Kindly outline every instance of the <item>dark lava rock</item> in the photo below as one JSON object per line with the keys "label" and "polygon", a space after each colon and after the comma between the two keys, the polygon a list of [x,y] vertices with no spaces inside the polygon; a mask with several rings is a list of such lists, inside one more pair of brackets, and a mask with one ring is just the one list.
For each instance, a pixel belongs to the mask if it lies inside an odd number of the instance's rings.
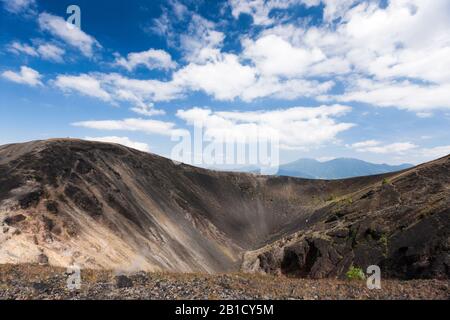
{"label": "dark lava rock", "polygon": [[38,257],[38,263],[41,265],[48,265],[49,260],[47,256],[45,254],[41,253]]}
{"label": "dark lava rock", "polygon": [[133,287],[133,281],[128,277],[124,275],[118,275],[120,276],[116,276],[116,284],[117,288],[128,288]]}
{"label": "dark lava rock", "polygon": [[32,284],[33,289],[39,293],[44,293],[49,294],[51,292],[51,288],[50,287],[47,283],[41,282],[37,282]]}
{"label": "dark lava rock", "polygon": [[51,200],[47,200],[45,204],[46,206],[47,211],[51,213],[56,214],[58,213],[58,203],[55,201]]}
{"label": "dark lava rock", "polygon": [[4,223],[5,223],[10,226],[13,226],[25,220],[27,218],[24,215],[20,214],[16,215],[13,216],[9,217],[8,217],[4,219]]}
{"label": "dark lava rock", "polygon": [[36,206],[39,202],[43,194],[43,191],[39,189],[39,190],[34,191],[27,194],[23,196],[19,199],[19,204],[22,209],[26,209],[32,206]]}
{"label": "dark lava rock", "polygon": [[94,216],[99,216],[103,214],[102,204],[98,200],[93,194],[89,195],[79,188],[72,184],[68,184],[64,190],[64,194],[74,202],[76,206],[85,211],[90,215],[96,217]]}

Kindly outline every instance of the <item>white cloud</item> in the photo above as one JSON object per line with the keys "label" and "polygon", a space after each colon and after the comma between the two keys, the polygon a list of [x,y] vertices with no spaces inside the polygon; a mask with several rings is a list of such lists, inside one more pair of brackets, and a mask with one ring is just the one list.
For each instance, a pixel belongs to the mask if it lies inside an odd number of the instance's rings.
{"label": "white cloud", "polygon": [[245,101],[252,101],[257,98],[272,97],[288,100],[292,100],[303,97],[313,97],[327,92],[334,86],[334,82],[330,81],[323,82],[298,79],[281,80],[277,77],[261,77],[250,86],[242,90],[240,97]]}
{"label": "white cloud", "polygon": [[229,0],[232,10],[232,14],[236,19],[243,13],[251,15],[253,19],[253,23],[259,25],[269,25],[275,22],[270,16],[270,13],[275,9],[286,9],[294,5],[304,4],[309,7],[314,6],[320,4],[320,0]]}
{"label": "white cloud", "polygon": [[171,136],[173,134],[182,134],[186,131],[176,128],[174,123],[150,119],[128,118],[129,119],[117,120],[86,121],[71,123],[75,126],[88,128],[92,129],[103,130],[108,130],[142,132],[149,134],[155,134],[167,136]]}
{"label": "white cloud", "polygon": [[[303,80],[310,78],[319,77],[325,81],[342,79],[344,92],[341,96],[334,96],[329,99],[341,102],[355,101],[369,103],[377,106],[396,107],[417,112],[425,112],[435,109],[450,109],[448,90],[450,84],[450,3],[446,0],[437,0],[432,2],[425,0],[408,0],[390,1],[383,8],[379,1],[367,1],[347,0],[343,1],[317,0],[306,4],[310,6],[324,4],[324,24],[312,26],[305,24],[278,24],[265,29],[253,38],[246,38],[242,43],[244,47],[242,58],[248,59],[254,64],[256,75],[284,77],[292,77]],[[272,24],[277,18],[268,14],[274,9],[282,9],[300,3],[301,1],[230,0],[235,18],[242,12],[253,15],[257,24]],[[343,78],[330,78],[341,74]]]}
{"label": "white cloud", "polygon": [[55,45],[48,43],[43,44],[39,45],[37,51],[43,59],[49,60],[57,62],[63,62],[63,57],[65,53],[65,50]]}
{"label": "white cloud", "polygon": [[154,101],[169,101],[181,97],[184,89],[178,84],[173,81],[144,80],[129,78],[114,73],[112,74],[99,74],[97,77],[108,91],[116,100],[125,101],[132,103],[138,108],[143,109],[151,106]]}
{"label": "white cloud", "polygon": [[376,140],[365,140],[367,141],[363,141],[352,144],[351,147],[355,149],[364,149],[364,148],[377,146],[381,144],[381,142]]}
{"label": "white cloud", "polygon": [[409,81],[404,81],[400,82],[396,81],[377,81],[366,79],[362,79],[349,86],[344,94],[336,97],[325,97],[325,101],[330,99],[342,102],[348,102],[352,101],[368,103],[376,106],[385,107],[396,107],[402,109],[407,109],[413,111],[420,111],[431,110],[439,108],[450,108],[450,83],[439,85],[428,85],[416,84]]}
{"label": "white cloud", "polygon": [[[372,153],[385,156],[390,155],[403,162],[412,163],[419,163],[433,160],[450,154],[450,146],[425,147],[421,147],[410,142],[400,142],[388,144],[383,143],[377,140],[367,140],[348,145],[347,147],[362,153]],[[421,139],[426,139],[430,137],[421,137]]]}
{"label": "white cloud", "polygon": [[354,5],[360,1],[361,0],[338,0],[340,1],[332,0],[320,0],[325,4],[323,16],[325,21],[330,22],[332,22],[337,19],[340,18],[344,17],[348,10],[350,8]]}
{"label": "white cloud", "polygon": [[77,76],[58,75],[54,83],[55,86],[66,92],[75,91],[84,95],[97,98],[106,101],[111,101],[112,99],[109,93],[104,90],[101,85],[101,82],[93,76],[85,74]]}
{"label": "white cloud", "polygon": [[67,23],[63,18],[46,13],[41,13],[38,19],[39,25],[42,30],[47,31],[64,41],[70,45],[78,49],[87,57],[92,57],[95,48],[101,47],[97,40],[91,36],[87,34],[80,29],[71,24]]}
{"label": "white cloud", "polygon": [[152,20],[152,25],[143,29],[149,32],[154,33],[160,36],[169,37],[170,30],[171,26],[171,21],[168,14],[166,10],[163,9],[163,12],[160,17],[156,18]]}
{"label": "white cloud", "polygon": [[310,97],[326,93],[334,86],[334,82],[330,81],[320,82],[316,80],[290,79],[283,80],[274,76],[257,76],[257,69],[241,63],[238,56],[231,54],[222,54],[215,59],[202,64],[191,63],[174,73],[171,80],[166,81],[154,80],[144,80],[128,78],[116,73],[106,74],[99,73],[93,74],[82,74],[77,76],[59,75],[55,81],[56,86],[64,90],[71,90],[107,101],[116,102],[124,101],[134,104],[132,111],[148,116],[162,113],[162,111],[153,109],[153,103],[159,101],[168,101],[180,98],[190,91],[203,91],[218,100],[233,100],[237,98],[247,101],[271,96],[276,98],[292,100],[301,97]]}
{"label": "white cloud", "polygon": [[[361,102],[381,107],[394,107],[413,111],[420,116],[430,114],[434,109],[450,109],[450,67],[450,9],[449,1],[437,0],[431,4],[424,0],[407,0],[391,1],[383,8],[378,1],[359,2],[350,0],[337,3],[330,0],[299,1],[280,1],[244,0],[231,2],[234,16],[244,12],[261,17],[263,24],[276,17],[269,14],[272,10],[286,8],[301,3],[311,7],[323,3],[325,7],[324,16],[326,22],[319,26],[284,24],[265,28],[261,32],[251,33],[241,40],[243,51],[239,54],[222,52],[224,34],[216,30],[218,25],[199,16],[177,1],[172,1],[167,5],[173,10],[163,9],[170,19],[175,17],[188,26],[186,32],[177,34],[178,40],[173,43],[178,46],[188,64],[173,72],[172,78],[164,81],[127,78],[117,74],[104,74],[95,76],[102,88],[116,101],[127,101],[134,104],[134,111],[144,114],[153,114],[152,103],[177,99],[192,91],[202,91],[218,100],[228,100],[241,99],[247,102],[268,97],[288,100],[314,96],[318,101]],[[142,64],[150,68],[156,67],[152,59],[164,61],[159,65],[170,68],[172,60],[160,52],[157,59],[154,50],[139,53],[132,53],[126,58],[119,58],[118,62],[130,71]],[[342,85],[342,93],[330,95],[331,89]],[[169,25],[170,38],[174,36],[173,21]],[[431,27],[428,21],[435,21]]]}
{"label": "white cloud", "polygon": [[222,47],[225,36],[223,33],[215,30],[215,24],[195,13],[192,13],[190,22],[186,33],[180,35],[180,44],[185,56],[185,59],[189,62],[203,63],[212,60],[216,60],[220,55],[220,48]]}
{"label": "white cloud", "polygon": [[98,73],[82,74],[74,76],[70,75],[58,75],[53,83],[56,87],[66,92],[75,92],[117,105],[121,102],[126,102],[132,104],[131,110],[139,114],[149,116],[164,114],[163,110],[154,109],[153,101],[168,101],[180,97],[181,93],[183,89],[178,85],[172,82],[167,82],[156,80],[143,80],[128,78],[115,73],[108,74]]}
{"label": "white cloud", "polygon": [[10,12],[15,13],[19,13],[29,11],[33,11],[36,4],[35,0],[1,0],[4,4],[5,9]]}
{"label": "white cloud", "polygon": [[330,23],[339,18],[344,17],[348,10],[353,6],[359,2],[362,2],[359,0],[229,0],[232,10],[232,15],[237,19],[241,13],[248,14],[252,16],[254,24],[261,25],[269,25],[274,23],[278,20],[270,15],[273,10],[285,10],[297,5],[301,4],[307,7],[313,7],[322,4],[324,5],[323,17],[325,21]]}
{"label": "white cloud", "polygon": [[46,60],[57,62],[63,62],[63,55],[65,54],[65,50],[53,44],[49,43],[41,43],[34,46],[24,43],[22,43],[15,41],[7,46],[8,51],[12,52],[16,54],[24,54],[35,57],[40,57]]}
{"label": "white cloud", "polygon": [[244,48],[243,56],[252,60],[261,74],[268,76],[284,76],[288,77],[305,75],[311,65],[325,59],[326,58],[320,49],[314,48],[298,48],[293,46],[287,41],[276,35],[266,35],[254,41],[248,39],[243,42]]}
{"label": "white cloud", "polygon": [[[353,82],[350,80],[343,96],[336,100],[341,101],[356,101],[369,103],[378,106],[396,107],[416,111],[443,108],[450,108],[450,100],[447,93],[450,87],[450,7],[450,2],[443,0],[430,1],[420,0],[403,0],[401,1],[390,1],[386,8],[381,8],[376,4],[359,4],[346,13],[344,22],[338,26],[335,32],[319,30],[315,37],[309,35],[305,38],[321,47],[326,47],[325,52],[343,57],[349,61],[359,75],[355,79],[364,78],[373,79]],[[404,78],[411,79],[406,82]]]}
{"label": "white cloud", "polygon": [[32,56],[38,56],[38,53],[35,48],[27,44],[23,44],[19,42],[16,41],[8,45],[8,51],[12,52],[16,54],[24,54]]}
{"label": "white cloud", "polygon": [[429,118],[433,117],[433,113],[431,112],[419,112],[415,114],[420,118]]}
{"label": "white cloud", "polygon": [[389,144],[382,145],[381,141],[373,140],[368,140],[352,144],[350,147],[354,149],[359,152],[367,152],[379,154],[402,154],[410,150],[417,148],[418,146],[410,142],[401,142]]}
{"label": "white cloud", "polygon": [[447,146],[441,146],[429,148],[424,148],[420,150],[421,155],[427,159],[427,160],[431,160],[443,157],[450,154],[450,145],[445,145]]}
{"label": "white cloud", "polygon": [[150,105],[145,105],[133,107],[132,106],[131,110],[136,113],[147,116],[161,115],[165,114],[165,111],[163,110],[155,109],[153,104],[148,104]]}
{"label": "white cloud", "polygon": [[2,73],[2,77],[6,79],[17,83],[24,84],[32,86],[42,85],[41,78],[42,77],[39,72],[31,68],[25,66],[21,66],[20,72],[16,72],[9,70],[6,71]]}
{"label": "white cloud", "polygon": [[84,140],[94,141],[119,144],[125,146],[142,151],[146,152],[150,152],[150,148],[148,144],[141,142],[132,141],[127,137],[109,136],[105,136],[107,137],[85,137]]}
{"label": "white cloud", "polygon": [[196,12],[190,10],[183,4],[178,1],[170,0],[162,10],[163,12],[159,18],[153,20],[153,25],[148,29],[152,32],[164,37],[170,47],[180,50],[183,54],[183,59],[188,62],[204,63],[210,60],[215,60],[221,53],[221,49],[225,37],[224,33],[216,30],[217,24],[203,17]]}
{"label": "white cloud", "polygon": [[339,105],[332,106],[322,106],[314,108],[298,107],[266,111],[243,112],[239,111],[230,111],[232,112],[218,111],[215,112],[206,108],[194,108],[186,110],[178,110],[177,117],[184,120],[189,124],[203,124],[205,131],[205,137],[213,139],[224,139],[231,138],[241,141],[243,139],[248,142],[263,138],[270,139],[270,135],[275,133],[279,136],[280,142],[280,147],[286,149],[300,149],[332,142],[340,132],[350,129],[355,124],[349,123],[338,122],[334,119],[351,111],[350,107]]}
{"label": "white cloud", "polygon": [[132,71],[140,65],[144,66],[149,69],[161,69],[166,70],[175,68],[177,64],[174,62],[169,54],[163,50],[150,49],[142,52],[133,52],[128,54],[126,58],[120,56],[116,58],[116,65],[126,68],[128,71]]}
{"label": "white cloud", "polygon": [[230,54],[225,54],[220,60],[211,62],[201,65],[192,63],[188,65],[174,74],[174,82],[195,91],[202,90],[207,93],[214,96],[217,100],[231,100],[242,94],[244,90],[252,85],[256,79],[255,71],[251,67],[240,64],[237,56]]}

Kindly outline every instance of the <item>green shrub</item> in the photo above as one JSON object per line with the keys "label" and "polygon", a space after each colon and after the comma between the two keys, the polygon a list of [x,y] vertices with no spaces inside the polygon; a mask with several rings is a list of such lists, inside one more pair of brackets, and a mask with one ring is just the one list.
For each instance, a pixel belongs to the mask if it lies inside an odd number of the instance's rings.
{"label": "green shrub", "polygon": [[386,178],[384,178],[382,182],[382,185],[385,185],[390,183],[390,181]]}
{"label": "green shrub", "polygon": [[358,267],[351,266],[349,270],[346,274],[346,278],[349,280],[363,280],[365,279],[365,275],[362,269]]}
{"label": "green shrub", "polygon": [[379,241],[383,248],[383,252],[384,256],[387,256],[388,252],[388,238],[386,234],[384,234],[380,237]]}

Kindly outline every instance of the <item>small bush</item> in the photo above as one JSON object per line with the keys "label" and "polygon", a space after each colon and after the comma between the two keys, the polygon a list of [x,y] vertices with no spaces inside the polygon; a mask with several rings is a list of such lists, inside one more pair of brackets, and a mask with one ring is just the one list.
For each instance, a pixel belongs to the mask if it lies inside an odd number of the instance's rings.
{"label": "small bush", "polygon": [[390,183],[390,181],[386,178],[384,178],[382,182],[382,185],[385,185]]}
{"label": "small bush", "polygon": [[384,256],[387,256],[388,252],[388,238],[386,234],[384,234],[380,237],[379,241],[383,248],[383,252]]}
{"label": "small bush", "polygon": [[365,275],[362,269],[357,267],[352,266],[346,274],[347,279],[350,280],[363,280],[365,279]]}

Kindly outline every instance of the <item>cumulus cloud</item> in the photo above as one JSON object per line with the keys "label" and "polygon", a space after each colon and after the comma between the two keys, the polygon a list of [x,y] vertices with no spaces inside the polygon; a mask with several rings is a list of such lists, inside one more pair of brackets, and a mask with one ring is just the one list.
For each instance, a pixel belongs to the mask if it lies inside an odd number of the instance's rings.
{"label": "cumulus cloud", "polygon": [[133,52],[128,54],[126,58],[118,56],[116,59],[115,64],[119,66],[123,67],[129,71],[133,71],[135,69],[139,66],[144,66],[149,69],[161,69],[166,70],[175,68],[177,64],[173,61],[170,55],[166,51],[162,50],[149,49],[149,50],[141,52]]}
{"label": "cumulus cloud", "polygon": [[[321,47],[328,56],[337,56],[347,60],[352,66],[356,81],[348,81],[344,94],[336,99],[340,101],[353,101],[364,102],[379,106],[397,107],[414,111],[442,108],[450,108],[450,101],[447,94],[450,83],[450,23],[450,2],[443,0],[437,0],[432,2],[421,0],[389,1],[387,8],[380,8],[377,3],[364,3],[354,6],[345,14],[344,21],[337,26],[336,30],[327,30],[323,28],[312,28],[305,34],[305,43]],[[432,26],[428,21],[433,21]]]}
{"label": "cumulus cloud", "polygon": [[93,57],[94,49],[101,47],[97,40],[80,29],[68,23],[61,17],[53,15],[46,13],[40,13],[38,20],[39,25],[42,30],[50,32],[53,35],[64,41],[68,44],[77,49],[81,51],[81,53],[87,57]]}
{"label": "cumulus cloud", "polygon": [[308,67],[315,63],[325,59],[325,56],[321,50],[317,48],[297,48],[287,41],[276,35],[267,35],[260,38],[255,41],[247,40],[243,42],[245,48],[243,53],[244,57],[252,60],[261,74],[271,76],[285,76],[290,77],[295,76],[306,75]]}
{"label": "cumulus cloud", "polygon": [[83,127],[91,129],[117,131],[135,131],[143,132],[149,134],[156,134],[165,136],[180,135],[185,134],[185,131],[181,129],[177,129],[174,123],[150,119],[128,118],[129,119],[118,120],[114,120],[84,121],[72,123],[73,126]]}
{"label": "cumulus cloud", "polygon": [[174,81],[184,87],[188,87],[192,90],[202,90],[220,100],[231,100],[243,93],[243,91],[254,83],[256,79],[255,71],[251,67],[242,65],[239,61],[237,56],[230,54],[226,54],[219,60],[206,63],[201,65],[192,63],[177,72],[174,76]]}
{"label": "cumulus cloud", "polygon": [[2,77],[10,81],[22,84],[24,84],[32,86],[43,85],[40,79],[42,78],[41,74],[37,71],[31,68],[24,66],[20,67],[20,72],[16,72],[9,70],[6,71],[2,73]]}
{"label": "cumulus cloud", "polygon": [[94,141],[119,144],[125,146],[138,150],[146,152],[150,152],[150,146],[146,143],[133,141],[127,137],[109,136],[105,136],[107,137],[85,137],[84,140]]}
{"label": "cumulus cloud", "polygon": [[336,118],[351,111],[351,107],[340,105],[332,105],[313,108],[297,107],[267,111],[255,111],[251,112],[235,111],[214,111],[210,109],[197,107],[186,110],[177,110],[177,116],[188,124],[200,125],[204,127],[206,137],[212,139],[234,139],[238,141],[244,140],[250,142],[260,139],[270,139],[272,134],[276,133],[280,141],[280,147],[286,149],[302,149],[327,143],[332,142],[340,132],[350,129],[355,124],[336,121]]}
{"label": "cumulus cloud", "polygon": [[[241,13],[247,13],[252,15],[256,24],[270,25],[254,36],[243,39],[242,44],[244,48],[242,58],[250,60],[258,75],[296,78],[304,80],[319,77],[325,81],[343,80],[343,94],[331,96],[327,98],[340,102],[362,102],[384,107],[396,107],[417,112],[441,108],[450,109],[448,93],[450,79],[450,1],[438,0],[431,2],[424,0],[412,0],[390,1],[383,7],[379,1],[360,1],[354,0],[336,1],[328,0],[306,1],[288,1],[230,0],[233,14],[236,18]],[[310,7],[322,3],[324,7],[324,24],[315,25],[287,23],[271,25],[277,19],[276,15],[269,15],[273,10],[287,8],[302,3]],[[336,75],[345,77],[336,79]]]}
{"label": "cumulus cloud", "polygon": [[[153,103],[181,98],[193,91],[201,91],[220,101],[240,99],[247,102],[268,97],[287,100],[309,97],[322,101],[343,103],[362,102],[381,107],[394,107],[413,111],[420,116],[431,113],[434,109],[449,109],[450,67],[450,3],[444,0],[436,0],[432,4],[424,0],[412,0],[390,1],[383,7],[376,1],[361,2],[349,0],[338,2],[328,0],[306,1],[245,0],[230,2],[236,17],[241,13],[249,13],[258,17],[265,26],[261,32],[250,33],[241,39],[242,53],[223,52],[224,34],[217,30],[218,25],[192,12],[184,5],[177,1],[170,1],[162,13],[170,18],[167,38],[184,53],[184,60],[187,64],[175,70],[168,80],[136,79],[116,74],[98,74],[94,76],[99,83],[99,87],[110,96],[112,101],[126,101],[134,104],[133,110],[144,115],[151,115],[159,112],[152,108]],[[270,14],[273,10],[287,8],[293,5],[315,6],[323,3],[325,24],[319,25],[285,23],[276,25],[266,24],[277,17]],[[175,63],[165,51],[151,49],[147,51],[130,53],[127,57],[117,57],[116,63],[131,71],[141,65],[151,68],[174,69]],[[179,20],[188,26],[185,33],[174,32],[172,24]],[[25,47],[15,49],[29,51],[31,55],[38,51]],[[94,96],[105,99],[106,95],[95,90]],[[332,92],[335,87],[343,89]],[[435,21],[431,27],[428,21]]]}
{"label": "cumulus cloud", "polygon": [[221,54],[215,59],[202,64],[195,63],[191,63],[178,71],[173,75],[172,83],[185,90],[202,91],[212,96],[218,100],[232,100],[239,98],[245,101],[251,101],[258,98],[273,97],[290,100],[302,97],[308,97],[323,94],[327,92],[334,86],[334,82],[330,81],[320,82],[316,80],[298,79],[300,78],[283,79],[279,76],[282,72],[278,72],[278,75],[273,75],[270,71],[265,73],[260,69],[242,63],[239,56],[232,54]]}

